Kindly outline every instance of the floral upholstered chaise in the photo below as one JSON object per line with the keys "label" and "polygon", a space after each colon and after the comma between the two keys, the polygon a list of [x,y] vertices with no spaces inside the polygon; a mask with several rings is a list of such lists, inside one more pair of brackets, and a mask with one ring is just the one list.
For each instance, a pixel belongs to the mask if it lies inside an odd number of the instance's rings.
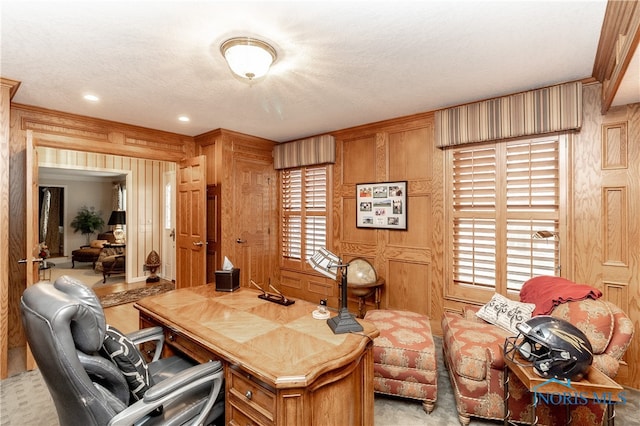
{"label": "floral upholstered chaise", "polygon": [[[477,315],[480,310],[491,310],[491,302],[481,308],[466,306],[461,313],[445,312],[442,319],[443,337],[443,356],[451,380],[460,421],[464,426],[470,423],[470,417],[477,417],[502,420],[504,415],[504,392],[503,377],[505,365],[503,355],[503,346],[506,338],[518,333],[488,322]],[[509,308],[518,312],[519,321],[527,321],[527,310],[533,315],[546,314],[567,320],[576,326],[587,335],[593,347],[594,359],[591,368],[597,368],[613,379],[617,374],[621,359],[630,343],[634,332],[633,323],[619,307],[600,298],[601,292],[594,288],[579,284],[557,277],[536,277],[525,283],[520,294],[523,303],[510,301],[517,306]],[[518,422],[531,423],[533,415],[531,395],[520,381],[511,380],[509,387],[509,407],[511,419]],[[602,423],[604,406],[591,403],[571,407],[572,424],[588,425]],[[539,424],[565,424],[565,407],[543,406],[536,407]],[[516,326],[511,317],[509,325]],[[496,295],[492,300],[495,306]]]}

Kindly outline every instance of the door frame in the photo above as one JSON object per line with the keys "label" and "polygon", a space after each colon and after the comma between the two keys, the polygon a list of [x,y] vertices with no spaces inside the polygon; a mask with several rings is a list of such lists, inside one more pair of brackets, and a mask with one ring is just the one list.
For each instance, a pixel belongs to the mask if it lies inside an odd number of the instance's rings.
{"label": "door frame", "polygon": [[[165,207],[163,210],[163,236],[162,253],[161,258],[166,259],[170,259],[169,265],[171,265],[171,270],[167,271],[167,262],[163,262],[162,271],[161,275],[164,279],[175,282],[176,276],[176,230],[177,226],[176,219],[176,191],[177,183],[176,179],[177,171],[173,170],[164,173],[163,178],[163,206]],[[170,227],[173,233],[173,237],[171,237],[166,226],[166,215],[167,211],[166,207],[168,202],[170,203],[171,225]],[[167,185],[171,185],[172,190],[170,196],[170,200],[167,200],[167,195],[166,191]]]}

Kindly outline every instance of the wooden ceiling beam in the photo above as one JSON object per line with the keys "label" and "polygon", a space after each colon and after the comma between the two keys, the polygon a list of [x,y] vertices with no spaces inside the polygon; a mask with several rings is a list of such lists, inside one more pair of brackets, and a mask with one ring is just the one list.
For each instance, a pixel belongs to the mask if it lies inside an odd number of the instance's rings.
{"label": "wooden ceiling beam", "polygon": [[602,99],[601,111],[604,115],[609,109],[635,52],[640,42],[640,4],[639,0],[625,1],[619,1],[609,0],[605,14],[592,76],[602,83]]}

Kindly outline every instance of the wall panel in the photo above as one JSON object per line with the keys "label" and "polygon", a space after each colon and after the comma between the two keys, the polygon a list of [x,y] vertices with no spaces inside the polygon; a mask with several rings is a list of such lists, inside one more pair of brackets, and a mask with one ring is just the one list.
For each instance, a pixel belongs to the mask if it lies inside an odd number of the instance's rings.
{"label": "wall panel", "polygon": [[627,204],[627,187],[602,187],[603,203],[603,229],[602,233],[603,243],[603,264],[623,266],[626,266],[628,262],[628,247],[627,236],[628,230],[627,213],[628,209]]}
{"label": "wall panel", "polygon": [[628,314],[634,324],[636,333],[625,356],[626,365],[622,366],[616,378],[619,383],[640,389],[640,142],[640,103],[613,108],[605,115],[601,115],[601,85],[585,85],[583,97],[585,117],[581,131],[576,135],[573,147],[573,188],[571,201],[574,205],[574,217],[569,219],[573,237],[571,250],[574,254],[569,265],[571,274],[567,276],[577,282],[586,283],[600,289],[604,298],[615,304]]}
{"label": "wall panel", "polygon": [[432,178],[432,158],[431,151],[426,144],[430,141],[429,128],[425,127],[406,131],[390,133],[388,150],[389,176],[389,181],[403,180],[418,181]]}
{"label": "wall panel", "polygon": [[[336,133],[336,164],[334,168],[334,216],[340,217],[340,228],[334,231],[333,237],[334,245],[332,251],[345,258],[364,257],[373,264],[379,277],[385,278],[385,285],[382,290],[381,308],[405,309],[429,315],[436,330],[441,315],[442,303],[435,303],[432,295],[441,292],[440,283],[432,279],[431,268],[433,245],[432,233],[433,221],[432,201],[433,197],[433,165],[439,162],[433,158],[436,153],[433,137],[433,114],[425,114],[366,126]],[[407,181],[407,209],[408,229],[404,231],[356,227],[355,185],[360,182]],[[350,297],[350,306],[357,306],[356,298]],[[367,299],[367,309],[374,307],[372,299]]]}
{"label": "wall panel", "polygon": [[627,126],[625,121],[621,123],[604,124],[602,134],[602,152],[603,156],[602,161],[602,169],[626,168],[628,159],[628,149]]}
{"label": "wall panel", "polygon": [[376,138],[372,136],[367,136],[357,139],[350,140],[349,143],[344,145],[343,150],[343,157],[349,159],[348,166],[343,168],[343,174],[340,181],[345,184],[353,184],[371,182],[376,182]]}
{"label": "wall panel", "polygon": [[430,268],[428,264],[410,262],[403,259],[396,259],[390,258],[388,261],[388,276],[394,278],[387,281],[383,300],[384,300],[387,309],[393,309],[408,310],[430,316],[430,295],[434,289],[431,283],[431,279]]}

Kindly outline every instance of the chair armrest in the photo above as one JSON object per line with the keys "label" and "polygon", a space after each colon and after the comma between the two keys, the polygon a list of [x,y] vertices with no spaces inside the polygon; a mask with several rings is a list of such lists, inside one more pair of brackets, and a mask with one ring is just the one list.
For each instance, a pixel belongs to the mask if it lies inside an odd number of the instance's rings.
{"label": "chair armrest", "polygon": [[614,327],[613,334],[604,353],[618,360],[621,359],[631,343],[635,331],[633,323],[629,317],[617,306],[610,302],[607,302],[614,316]]}
{"label": "chair armrest", "polygon": [[220,360],[203,363],[187,369],[149,388],[145,394],[143,400],[149,403],[164,398],[172,393],[176,391],[184,392],[185,386],[195,383],[199,383],[204,379],[208,381],[218,378],[221,384],[224,374]]}
{"label": "chair armrest", "polygon": [[502,370],[505,368],[504,353],[504,341],[503,344],[498,346],[494,345],[489,345],[485,348],[485,352],[487,355],[487,359],[491,369],[498,370]]}
{"label": "chair armrest", "polygon": [[149,342],[157,342],[155,346],[155,350],[153,358],[151,362],[156,361],[160,358],[162,351],[164,343],[164,336],[162,328],[158,326],[150,327],[135,331],[127,334],[127,337],[137,346],[144,343]]}
{"label": "chair armrest", "polygon": [[592,367],[595,367],[606,375],[611,378],[615,378],[618,372],[620,365],[620,361],[612,356],[605,353],[593,355],[593,360]]}
{"label": "chair armrest", "polygon": [[220,361],[214,361],[189,368],[149,388],[144,397],[113,417],[109,423],[110,426],[131,425],[135,424],[157,408],[164,406],[170,407],[173,400],[182,400],[191,393],[198,392],[205,386],[211,386],[211,390],[206,404],[195,421],[189,424],[201,424],[213,407],[222,388],[224,373]]}

